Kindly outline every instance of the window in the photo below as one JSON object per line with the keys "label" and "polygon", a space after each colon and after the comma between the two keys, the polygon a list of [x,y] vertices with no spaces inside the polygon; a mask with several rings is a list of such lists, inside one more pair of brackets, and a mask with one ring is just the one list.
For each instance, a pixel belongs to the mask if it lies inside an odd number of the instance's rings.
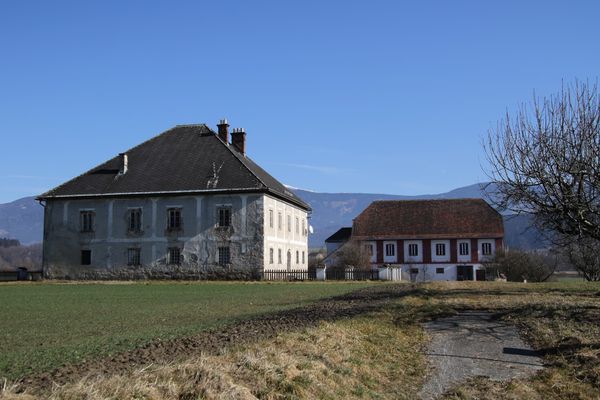
{"label": "window", "polygon": [[141,252],[139,248],[129,248],[127,252],[127,256],[128,262],[127,260],[127,265],[132,266],[136,266],[141,264],[140,259]]}
{"label": "window", "polygon": [[410,274],[414,274],[414,275],[418,274],[419,271],[418,268],[411,268],[410,270]]}
{"label": "window", "polygon": [[81,265],[91,265],[91,250],[81,250]]}
{"label": "window", "polygon": [[306,226],[306,220],[303,219],[302,222],[302,232],[305,237],[307,235]]}
{"label": "window", "polygon": [[289,215],[287,215],[287,228],[288,232],[291,232],[291,216]]}
{"label": "window", "polygon": [[181,253],[181,249],[178,247],[172,247],[168,248],[168,264],[173,265],[180,265],[181,263],[182,258]]}
{"label": "window", "polygon": [[297,216],[295,219],[295,230],[296,234],[299,234],[299,219]]}
{"label": "window", "polygon": [[364,249],[370,257],[373,256],[374,252],[373,249],[373,245],[371,244],[365,244],[364,247]]}
{"label": "window", "polygon": [[482,243],[482,255],[487,256],[491,255],[492,253],[492,247],[491,243]]}
{"label": "window", "polygon": [[278,214],[278,230],[282,230],[282,215],[280,211]]}
{"label": "window", "polygon": [[445,272],[444,268],[436,268],[436,274],[444,274]]}
{"label": "window", "polygon": [[414,243],[408,245],[408,252],[410,257],[416,257],[419,255],[418,248],[418,244],[414,244]]}
{"label": "window", "polygon": [[305,253],[306,252],[302,251],[302,264],[305,264]]}
{"label": "window", "polygon": [[274,252],[273,248],[270,248],[269,251],[269,264],[273,264],[274,262]]}
{"label": "window", "polygon": [[229,247],[219,247],[218,250],[218,259],[219,265],[224,266],[230,264],[230,251]]}
{"label": "window", "polygon": [[180,230],[181,228],[181,208],[169,208],[167,211],[167,218],[168,216],[167,226],[168,230]]}
{"label": "window", "polygon": [[464,256],[470,255],[469,254],[469,243],[465,242],[459,244],[459,255]]}
{"label": "window", "polygon": [[395,246],[393,243],[389,243],[385,245],[385,254],[387,257],[391,257],[395,256]]}
{"label": "window", "polygon": [[141,226],[142,228],[141,219],[142,212],[141,208],[137,208],[135,209],[130,209],[128,212],[128,231],[131,232],[141,232]]}
{"label": "window", "polygon": [[296,264],[299,264],[299,251],[296,251]]}
{"label": "window", "polygon": [[[94,230],[94,214],[96,214],[92,211],[81,211],[80,214],[80,227],[81,232],[93,232]],[[88,265],[90,264],[85,264]]]}
{"label": "window", "polygon": [[269,227],[272,228],[273,228],[274,218],[273,214],[273,210],[271,209],[269,209]]}
{"label": "window", "polygon": [[443,243],[437,243],[436,246],[436,256],[445,256],[446,254],[446,245]]}
{"label": "window", "polygon": [[231,208],[229,207],[219,207],[218,210],[218,226],[221,227],[227,227],[231,226]]}
{"label": "window", "polygon": [[282,264],[282,250],[280,249],[278,249],[278,264]]}

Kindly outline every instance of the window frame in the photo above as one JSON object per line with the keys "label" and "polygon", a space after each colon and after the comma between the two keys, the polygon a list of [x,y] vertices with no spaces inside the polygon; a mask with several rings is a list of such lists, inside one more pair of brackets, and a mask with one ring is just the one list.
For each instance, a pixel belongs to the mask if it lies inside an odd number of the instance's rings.
{"label": "window frame", "polygon": [[182,211],[182,207],[167,207],[167,231],[179,231],[183,229]]}
{"label": "window frame", "polygon": [[[468,242],[460,242],[459,244],[458,255],[461,256],[469,256],[470,254],[470,243]],[[463,249],[466,249],[465,253],[464,251],[463,253]]]}
{"label": "window frame", "polygon": [[443,257],[447,255],[446,248],[446,243],[435,243],[435,253],[436,257]]}
{"label": "window frame", "polygon": [[132,248],[128,248],[127,251],[127,265],[130,266],[140,266],[141,264],[141,249],[138,247],[134,247]]}
{"label": "window frame", "polygon": [[[481,247],[482,256],[491,256],[493,252],[492,245],[492,243],[488,242],[482,242]],[[490,250],[486,252],[486,248]]]}
{"label": "window frame", "polygon": [[142,207],[136,207],[134,208],[129,208],[127,214],[127,219],[128,223],[127,232],[130,233],[142,233]]}
{"label": "window frame", "polygon": [[167,264],[170,265],[181,265],[183,260],[182,250],[180,247],[174,246],[172,247],[168,247],[167,256]]}
{"label": "window frame", "polygon": [[230,247],[228,246],[219,246],[217,250],[218,250],[218,255],[217,253],[218,259],[218,265],[222,266],[226,266],[231,264],[231,256]]}
{"label": "window frame", "polygon": [[396,245],[393,243],[385,243],[384,249],[384,253],[385,257],[395,257],[396,255]]}
{"label": "window frame", "polygon": [[445,273],[445,269],[442,267],[436,267],[436,274],[443,274]]}
{"label": "window frame", "polygon": [[80,210],[80,233],[91,233],[95,232],[95,210]]}
{"label": "window frame", "polygon": [[232,218],[233,214],[231,206],[226,206],[220,205],[222,206],[217,206],[216,216],[217,220],[217,226],[220,228],[227,228],[232,226]]}
{"label": "window frame", "polygon": [[274,250],[271,246],[271,248],[269,248],[269,264],[274,264]]}
{"label": "window frame", "polygon": [[[411,257],[419,257],[419,247],[418,243],[409,243],[408,246],[408,256]],[[411,250],[414,249],[414,251]]]}

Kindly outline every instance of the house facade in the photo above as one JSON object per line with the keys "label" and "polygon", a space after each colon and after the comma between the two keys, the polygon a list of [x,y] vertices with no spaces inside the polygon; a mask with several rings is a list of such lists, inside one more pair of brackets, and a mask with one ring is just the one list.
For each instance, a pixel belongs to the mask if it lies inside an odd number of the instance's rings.
{"label": "house facade", "polygon": [[384,265],[400,268],[402,280],[422,281],[435,280],[486,280],[485,265],[503,245],[504,230],[502,216],[482,199],[452,199],[444,200],[377,201],[368,206],[353,222],[352,239],[359,241],[370,255],[371,267],[376,268]]}
{"label": "house facade", "polygon": [[246,132],[242,129],[234,129],[230,136],[228,122],[221,120],[216,133],[205,124],[191,125],[178,125],[38,197],[45,207],[43,268],[45,277],[65,279],[141,279],[145,278],[206,279],[256,279],[264,269],[307,269],[308,236],[307,219],[310,207],[250,159],[246,154]]}

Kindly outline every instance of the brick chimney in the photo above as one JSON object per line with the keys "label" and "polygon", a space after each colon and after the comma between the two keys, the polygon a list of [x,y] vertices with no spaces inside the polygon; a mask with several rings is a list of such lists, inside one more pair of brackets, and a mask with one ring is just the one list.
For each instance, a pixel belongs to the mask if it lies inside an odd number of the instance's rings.
{"label": "brick chimney", "polygon": [[224,143],[228,144],[229,142],[229,134],[228,130],[229,126],[227,119],[221,119],[217,125],[218,129],[218,136]]}
{"label": "brick chimney", "polygon": [[246,152],[246,133],[244,129],[245,128],[234,128],[232,134],[232,145],[241,153],[245,156]]}

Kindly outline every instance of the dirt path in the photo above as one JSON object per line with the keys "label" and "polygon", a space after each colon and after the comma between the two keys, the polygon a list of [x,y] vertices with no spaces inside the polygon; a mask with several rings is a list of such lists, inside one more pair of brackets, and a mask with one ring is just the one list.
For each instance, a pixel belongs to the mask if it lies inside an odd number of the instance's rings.
{"label": "dirt path", "polygon": [[18,390],[42,394],[50,389],[53,384],[63,384],[76,381],[86,376],[117,374],[136,369],[149,364],[162,364],[171,362],[198,354],[216,354],[228,348],[274,337],[279,333],[315,326],[322,321],[332,321],[356,316],[378,310],[387,303],[411,293],[411,287],[407,285],[378,285],[340,296],[321,300],[308,306],[265,315],[255,318],[234,323],[220,329],[204,331],[192,337],[153,342],[143,347],[119,354],[113,357],[94,360],[75,365],[67,365],[51,372],[26,377],[19,383]]}
{"label": "dirt path", "polygon": [[427,377],[420,395],[422,399],[433,399],[459,383],[471,377],[478,376],[486,376],[494,380],[506,380],[534,373],[542,368],[542,361],[536,353],[520,339],[515,327],[506,324],[496,319],[493,314],[484,312],[464,312],[455,316],[439,319],[425,324],[425,328],[432,339],[427,351],[428,360],[433,368],[431,375]]}

